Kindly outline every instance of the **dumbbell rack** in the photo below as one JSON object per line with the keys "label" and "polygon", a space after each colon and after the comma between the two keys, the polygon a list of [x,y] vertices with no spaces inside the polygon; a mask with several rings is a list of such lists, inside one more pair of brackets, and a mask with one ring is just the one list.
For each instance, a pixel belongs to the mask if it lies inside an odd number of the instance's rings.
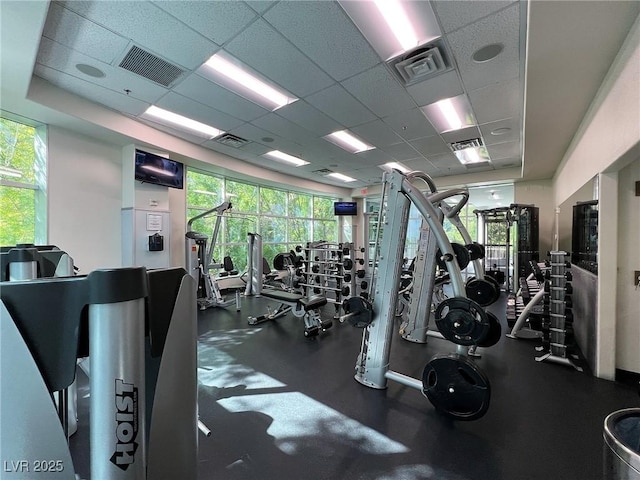
{"label": "dumbbell rack", "polygon": [[307,242],[304,250],[306,259],[303,263],[305,267],[300,273],[305,282],[298,284],[305,288],[307,298],[317,295],[324,295],[329,303],[334,303],[336,312],[334,318],[338,318],[343,301],[351,296],[356,287],[355,276],[351,273],[355,266],[352,259],[356,253],[352,243],[341,243],[337,244],[323,241]]}
{"label": "dumbbell rack", "polygon": [[581,372],[582,368],[575,364],[571,358],[568,349],[568,343],[572,340],[573,334],[572,324],[573,320],[571,309],[571,295],[572,289],[570,281],[572,277],[571,272],[566,270],[571,266],[565,259],[567,253],[563,251],[552,251],[550,255],[550,269],[546,276],[545,289],[548,305],[548,323],[548,328],[545,328],[544,337],[548,342],[548,352],[541,356],[535,358],[536,362],[549,361],[570,366]]}

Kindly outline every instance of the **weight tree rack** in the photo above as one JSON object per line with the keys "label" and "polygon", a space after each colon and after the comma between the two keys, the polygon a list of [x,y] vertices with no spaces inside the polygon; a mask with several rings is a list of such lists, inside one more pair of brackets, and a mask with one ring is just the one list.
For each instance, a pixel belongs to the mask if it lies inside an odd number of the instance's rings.
{"label": "weight tree rack", "polygon": [[[343,307],[345,314],[340,320],[364,329],[361,347],[355,366],[355,380],[369,388],[382,389],[387,388],[387,379],[421,391],[439,412],[455,420],[474,420],[482,417],[488,410],[491,390],[488,377],[467,356],[467,347],[481,343],[490,335],[491,323],[483,307],[466,297],[464,281],[453,249],[440,220],[442,211],[411,182],[418,179],[425,181],[433,195],[437,192],[434,182],[426,173],[412,172],[404,175],[396,170],[383,176],[382,200],[387,199],[383,221],[381,208],[379,225],[385,224],[381,235],[376,237],[373,263],[376,267],[370,286],[370,301],[360,297],[352,297],[345,301]],[[411,202],[415,205],[432,230],[449,274],[454,297],[443,300],[435,313],[436,324],[445,338],[456,343],[456,352],[448,355],[436,355],[425,366],[421,380],[390,370],[389,365],[391,342],[394,329],[409,211]]]}
{"label": "weight tree rack", "polygon": [[551,251],[550,256],[550,270],[546,273],[545,292],[549,306],[549,320],[543,323],[543,336],[544,344],[542,349],[548,348],[548,352],[541,356],[535,358],[538,362],[549,361],[570,366],[579,371],[584,370],[574,363],[569,354],[568,345],[573,340],[573,315],[571,310],[572,302],[571,298],[572,288],[571,284],[572,276],[571,272],[567,271],[571,264],[565,260],[567,253],[563,251]]}

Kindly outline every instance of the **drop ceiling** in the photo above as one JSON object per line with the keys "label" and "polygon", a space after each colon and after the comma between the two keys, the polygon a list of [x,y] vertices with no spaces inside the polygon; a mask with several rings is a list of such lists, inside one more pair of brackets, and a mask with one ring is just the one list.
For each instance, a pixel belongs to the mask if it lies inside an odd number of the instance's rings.
{"label": "drop ceiling", "polygon": [[[514,180],[551,178],[640,8],[640,2],[446,1],[405,2],[410,9],[435,13],[435,41],[448,63],[433,75],[406,85],[386,58],[376,52],[374,40],[363,29],[353,9],[358,2],[309,1],[59,1],[49,3],[30,73],[51,85],[198,145],[262,167],[332,185],[359,188],[380,183],[382,164],[394,161],[437,178],[473,178],[487,184],[493,178]],[[218,51],[227,54],[299,99],[273,112],[215,83],[205,72],[203,64]],[[474,126],[440,134],[419,107],[461,95],[471,104]],[[185,133],[140,117],[151,104],[218,128],[242,141],[224,142]],[[174,68],[172,80],[153,80],[118,66],[133,47],[145,51]],[[474,165],[462,165],[455,157],[449,144],[481,137],[491,161]],[[350,154],[321,137],[345,128],[376,148],[356,154]],[[297,168],[274,162],[261,155],[275,149],[311,162]],[[500,53],[489,61],[474,61],[474,54],[487,45],[501,45]],[[357,179],[347,185],[325,176],[328,169]],[[14,10],[11,0],[1,2],[3,26]],[[6,48],[23,48],[17,41],[8,46],[3,35],[3,56]],[[592,31],[608,31],[606,36],[592,35]],[[66,114],[64,105],[58,105],[61,118]],[[3,58],[3,80],[7,74]]]}

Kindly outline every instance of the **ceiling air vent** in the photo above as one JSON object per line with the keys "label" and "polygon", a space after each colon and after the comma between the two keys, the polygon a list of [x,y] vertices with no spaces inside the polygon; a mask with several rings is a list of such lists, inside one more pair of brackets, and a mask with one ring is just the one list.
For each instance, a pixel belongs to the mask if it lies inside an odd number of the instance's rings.
{"label": "ceiling air vent", "polygon": [[483,142],[481,138],[477,138],[458,142],[450,143],[450,147],[453,152],[460,151],[469,148],[476,147],[480,147],[484,146]]}
{"label": "ceiling air vent", "polygon": [[233,147],[238,148],[251,142],[243,138],[227,133],[226,133],[214,139],[221,144]]}
{"label": "ceiling air vent", "polygon": [[316,173],[320,175],[326,175],[332,173],[334,173],[333,170],[332,170],[324,168],[323,169],[315,170],[311,173]]}
{"label": "ceiling air vent", "polygon": [[391,60],[388,63],[406,86],[421,82],[451,69],[451,66],[443,44],[442,39],[430,44],[416,49],[401,56]]}
{"label": "ceiling air vent", "polygon": [[185,72],[182,69],[134,45],[127,53],[119,64],[120,67],[150,80],[163,86],[168,87],[180,77]]}

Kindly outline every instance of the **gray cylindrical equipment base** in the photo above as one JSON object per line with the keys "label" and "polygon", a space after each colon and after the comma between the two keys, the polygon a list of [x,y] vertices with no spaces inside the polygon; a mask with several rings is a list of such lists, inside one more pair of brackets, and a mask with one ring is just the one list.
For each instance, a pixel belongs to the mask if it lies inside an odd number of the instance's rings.
{"label": "gray cylindrical equipment base", "polygon": [[36,261],[23,261],[21,262],[9,262],[9,280],[12,281],[28,280],[38,278],[37,264],[38,265]]}
{"label": "gray cylindrical equipment base", "polygon": [[89,305],[90,359],[91,364],[90,389],[91,393],[90,410],[91,478],[117,480],[143,480],[146,476],[145,381],[145,351],[144,347],[145,327],[144,298],[117,303]]}
{"label": "gray cylindrical equipment base", "polygon": [[640,408],[630,408],[611,413],[604,421],[604,467],[603,478],[607,480],[640,480]]}

